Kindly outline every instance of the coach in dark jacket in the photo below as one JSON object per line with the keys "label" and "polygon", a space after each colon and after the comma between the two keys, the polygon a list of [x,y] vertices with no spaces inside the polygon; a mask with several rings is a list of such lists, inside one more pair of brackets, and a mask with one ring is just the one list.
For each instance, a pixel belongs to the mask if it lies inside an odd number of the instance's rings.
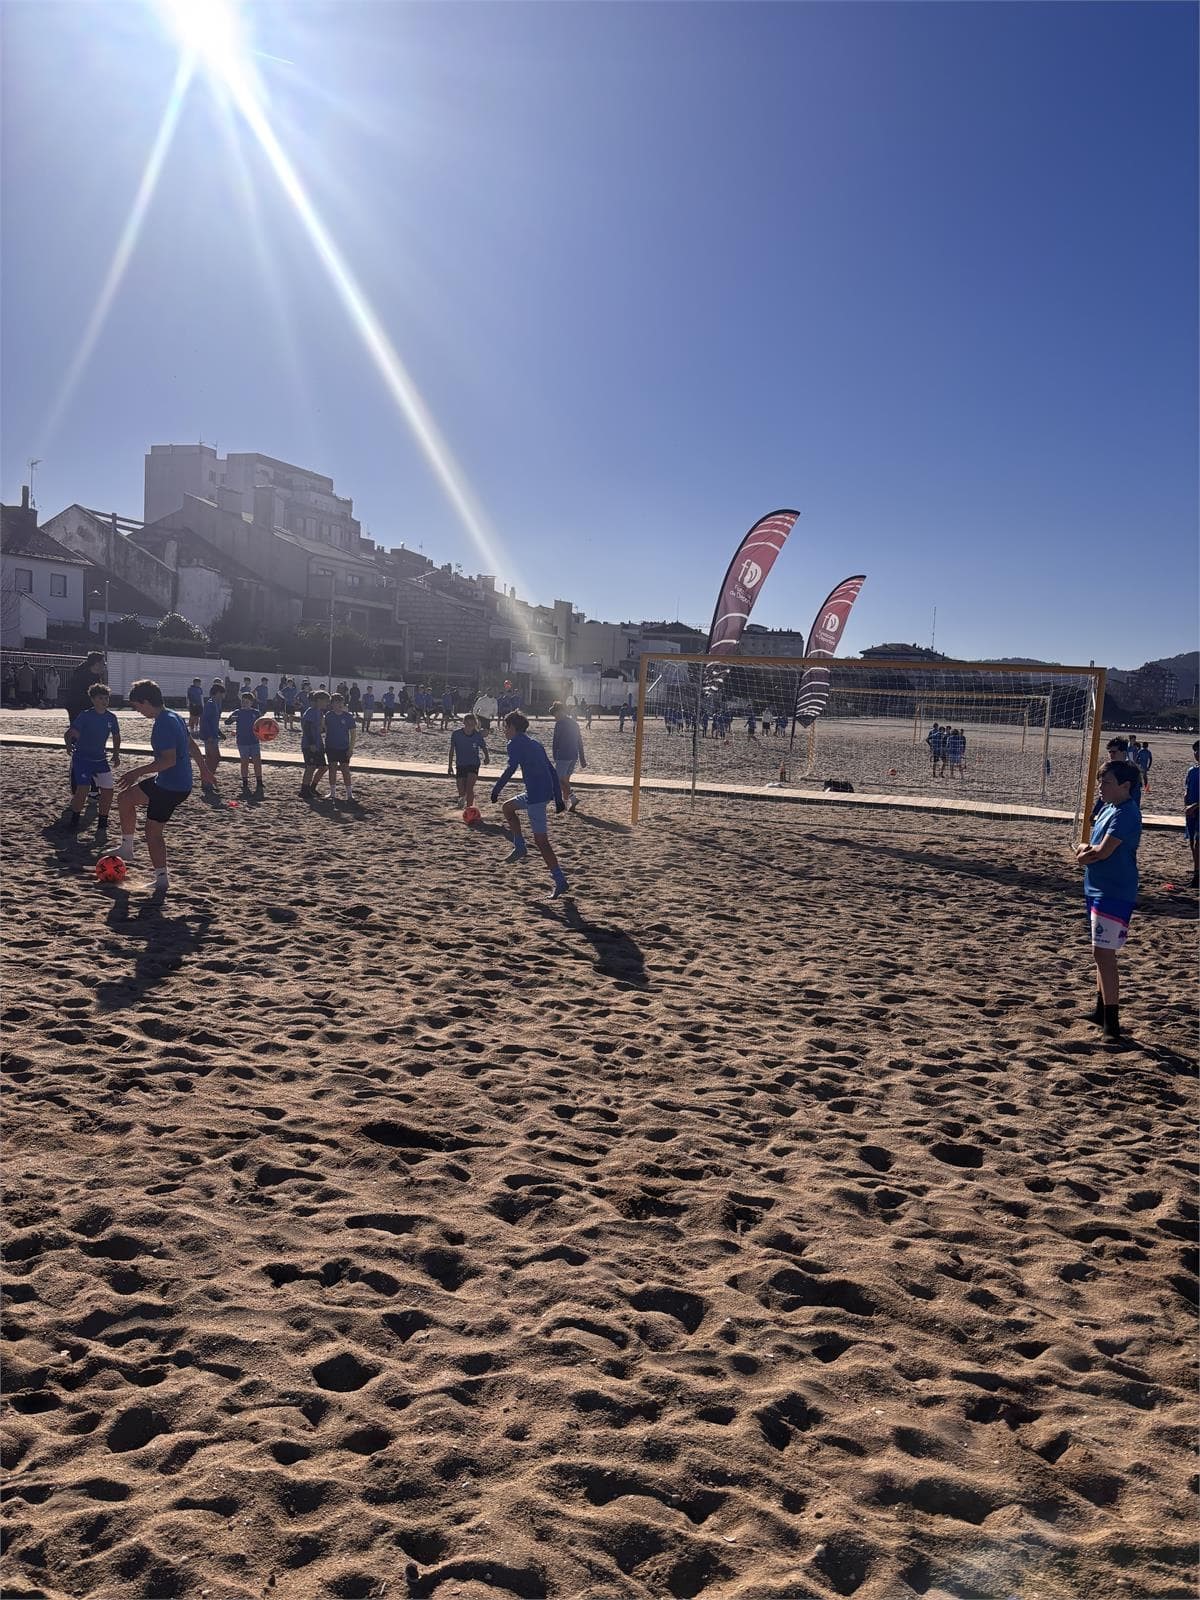
{"label": "coach in dark jacket", "polygon": [[69,726],[82,711],[89,709],[90,704],[88,691],[94,683],[106,681],[106,660],[104,652],[96,651],[89,654],[72,672],[63,692]]}

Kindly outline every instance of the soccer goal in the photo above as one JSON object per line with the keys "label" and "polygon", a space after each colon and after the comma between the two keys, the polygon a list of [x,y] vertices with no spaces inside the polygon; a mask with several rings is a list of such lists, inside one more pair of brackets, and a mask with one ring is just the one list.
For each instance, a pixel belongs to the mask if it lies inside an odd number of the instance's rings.
{"label": "soccer goal", "polygon": [[752,792],[770,788],[809,790],[850,785],[854,793],[898,799],[932,798],[943,804],[1025,807],[1077,823],[1087,811],[1098,757],[1104,668],[991,663],[771,658],[663,654],[641,658],[632,814],[636,823],[643,795],[653,790],[693,793],[710,788]]}

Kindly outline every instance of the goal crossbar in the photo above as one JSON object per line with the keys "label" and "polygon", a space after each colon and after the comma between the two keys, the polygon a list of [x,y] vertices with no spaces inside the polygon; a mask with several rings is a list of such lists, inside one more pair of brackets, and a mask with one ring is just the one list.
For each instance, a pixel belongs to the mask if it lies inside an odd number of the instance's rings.
{"label": "goal crossbar", "polygon": [[[1106,675],[1104,667],[1011,662],[929,661],[900,658],[847,658],[675,653],[646,653],[640,659],[634,753],[631,822],[637,824],[644,768],[647,706],[652,670],[658,669],[659,679],[674,666],[712,670],[689,675],[687,683],[668,682],[667,693],[685,690],[696,697],[696,723],[699,719],[702,695],[738,671],[750,677],[766,668],[799,679],[808,669],[821,669],[834,676],[899,673],[915,683],[886,685],[829,684],[828,698],[836,704],[838,696],[870,696],[913,704],[916,715],[942,713],[941,708],[961,707],[964,718],[968,705],[1013,710],[1022,733],[1021,750],[1025,748],[1025,731],[1032,725],[1040,730],[1044,771],[1049,771],[1049,745],[1055,689],[1077,681],[1084,706],[1080,775],[1083,781],[1076,814],[1082,813],[1086,835],[1087,799],[1092,793],[1098,768]],[[696,793],[695,728],[690,793]],[[958,674],[972,684],[960,689],[946,681]],[[1018,682],[1007,688],[1002,680],[1023,680],[1038,679],[1037,689]],[[978,688],[979,679],[1000,680],[991,692]]]}

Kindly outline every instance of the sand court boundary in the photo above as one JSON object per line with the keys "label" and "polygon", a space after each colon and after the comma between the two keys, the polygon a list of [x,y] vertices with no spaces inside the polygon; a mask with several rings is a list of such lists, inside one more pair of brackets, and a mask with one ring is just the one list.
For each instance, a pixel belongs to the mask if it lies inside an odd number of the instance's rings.
{"label": "sand court boundary", "polygon": [[[1074,813],[1059,808],[895,794],[845,793],[818,789],[802,790],[774,783],[758,785],[705,781],[696,784],[696,794],[704,797],[937,814],[960,814],[986,819],[1070,824]],[[395,778],[448,779],[444,763],[378,759],[355,753],[354,771]],[[572,777],[572,787],[580,792],[622,790],[632,792],[633,776],[594,773],[589,769]],[[61,738],[0,733],[0,747],[66,750]],[[642,777],[642,792],[676,797],[689,795],[691,786],[687,779]],[[298,751],[273,751],[264,744],[261,756],[263,766],[302,769],[304,762]],[[1143,827],[1148,830],[1185,831],[1182,816],[1143,812]],[[150,744],[122,741],[123,753],[150,756]],[[232,766],[238,758],[226,755],[221,765]],[[504,769],[497,763],[496,774]]]}

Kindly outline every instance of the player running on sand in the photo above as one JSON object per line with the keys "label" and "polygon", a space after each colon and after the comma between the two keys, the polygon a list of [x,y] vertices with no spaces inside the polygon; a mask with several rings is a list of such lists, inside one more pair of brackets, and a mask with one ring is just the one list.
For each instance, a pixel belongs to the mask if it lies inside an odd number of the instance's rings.
{"label": "player running on sand", "polygon": [[507,862],[522,862],[528,854],[518,813],[523,810],[527,813],[536,848],[550,870],[554,886],[551,898],[558,898],[567,892],[567,879],[548,840],[547,807],[552,799],[558,814],[565,809],[558,775],[543,746],[528,735],[529,721],[521,713],[513,711],[505,719],[504,728],[509,737],[507,748],[508,763],[491,791],[492,803],[498,803],[504,787],[519,768],[525,785],[523,792],[503,804],[503,814],[515,844]]}

